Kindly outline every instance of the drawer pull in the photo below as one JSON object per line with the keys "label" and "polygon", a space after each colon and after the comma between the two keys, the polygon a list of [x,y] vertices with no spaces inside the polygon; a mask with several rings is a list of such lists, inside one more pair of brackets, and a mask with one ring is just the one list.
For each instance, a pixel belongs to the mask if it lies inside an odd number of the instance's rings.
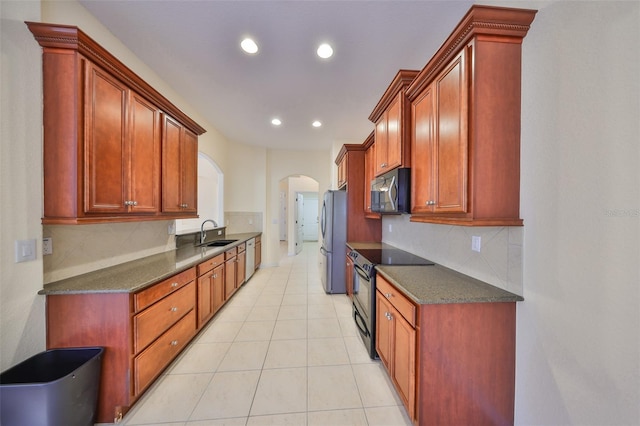
{"label": "drawer pull", "polygon": [[388,320],[392,320],[392,316],[389,312],[385,312],[385,316]]}
{"label": "drawer pull", "polygon": [[172,312],[177,312],[178,310],[178,308],[176,307],[171,307],[170,310]]}
{"label": "drawer pull", "polygon": [[217,273],[216,275],[215,273],[213,276],[214,279],[218,277]]}
{"label": "drawer pull", "polygon": [[392,293],[387,293],[383,294],[389,299],[392,297]]}
{"label": "drawer pull", "polygon": [[174,340],[170,342],[171,346],[177,346],[178,344],[178,340]]}
{"label": "drawer pull", "polygon": [[172,288],[174,288],[178,286],[180,284],[177,282],[173,282],[171,285]]}

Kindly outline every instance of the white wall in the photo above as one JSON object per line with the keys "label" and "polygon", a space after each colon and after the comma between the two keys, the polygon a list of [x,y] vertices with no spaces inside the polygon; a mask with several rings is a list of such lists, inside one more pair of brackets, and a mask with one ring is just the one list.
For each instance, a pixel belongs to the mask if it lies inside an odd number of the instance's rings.
{"label": "white wall", "polygon": [[[515,228],[489,228],[473,229],[410,223],[402,218],[384,219],[383,239],[414,248],[417,252],[513,291],[521,261],[523,301],[517,307],[516,425],[640,425],[640,193],[640,2],[564,2],[503,1],[490,3],[539,10],[523,45],[522,93],[521,216],[524,220],[521,236]],[[494,247],[473,255],[470,236],[479,233],[498,236]],[[498,277],[511,267],[516,268],[505,283]],[[387,224],[394,225],[390,234]]]}
{"label": "white wall", "polygon": [[[1,74],[0,147],[0,238],[1,257],[0,270],[0,370],[4,370],[45,348],[44,308],[44,297],[36,294],[43,286],[41,247],[42,231],[40,224],[42,208],[42,155],[41,151],[42,127],[41,52],[23,21],[40,21],[40,8],[38,2],[13,2],[1,1],[0,6],[1,55],[0,70]],[[37,260],[14,264],[14,240],[37,239]]]}

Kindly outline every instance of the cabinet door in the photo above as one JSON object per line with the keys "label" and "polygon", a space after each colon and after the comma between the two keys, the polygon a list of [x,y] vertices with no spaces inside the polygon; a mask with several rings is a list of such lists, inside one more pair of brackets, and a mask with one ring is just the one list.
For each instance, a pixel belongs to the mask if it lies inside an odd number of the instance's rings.
{"label": "cabinet door", "polygon": [[134,204],[129,207],[132,212],[153,213],[158,212],[160,208],[160,168],[161,156],[160,111],[156,106],[134,92],[131,91],[129,145],[130,149],[129,176],[129,198]]}
{"label": "cabinet door", "polygon": [[236,275],[236,289],[240,287],[244,283],[246,276],[246,253],[247,252],[243,251],[238,253],[236,260],[236,268],[237,266]]}
{"label": "cabinet door", "polygon": [[435,203],[435,153],[435,143],[434,122],[435,124],[433,85],[429,85],[425,90],[412,104],[412,118],[413,128],[411,152],[412,156],[411,185],[411,213],[420,213],[431,212]]}
{"label": "cabinet door", "polygon": [[391,314],[393,327],[392,352],[393,350],[392,361],[393,365],[392,374],[393,381],[395,382],[398,393],[407,409],[410,418],[414,419],[415,403],[415,361],[416,339],[416,332],[411,326],[395,309]]}
{"label": "cabinet door", "polygon": [[181,140],[182,126],[170,117],[164,114],[163,125],[162,162],[162,208],[163,212],[182,212],[181,189]]}
{"label": "cabinet door", "polygon": [[125,191],[128,171],[125,165],[127,154],[126,133],[128,90],[126,86],[99,68],[87,62],[86,79],[85,132],[84,211],[88,213],[123,213],[127,211]]}
{"label": "cabinet door", "polygon": [[437,168],[436,197],[435,212],[443,212],[462,213],[467,211],[468,136],[467,132],[468,114],[466,63],[465,58],[466,50],[463,50],[434,81],[436,93],[436,134],[437,142],[436,146]]}
{"label": "cabinet door", "polygon": [[[352,259],[347,254],[346,259],[345,279],[346,281],[346,292],[349,297],[353,300],[353,284],[354,264]],[[347,253],[350,251],[347,247]]]}
{"label": "cabinet door", "polygon": [[197,278],[198,285],[197,302],[198,311],[197,318],[197,328],[200,329],[211,317],[213,313],[213,278],[214,272],[212,270]]}
{"label": "cabinet door", "polygon": [[181,165],[182,184],[181,191],[181,199],[183,206],[182,212],[197,213],[197,185],[198,173],[197,169],[198,157],[198,139],[196,135],[187,129],[184,129],[181,147],[181,154],[182,158]]}
{"label": "cabinet door", "polygon": [[375,142],[376,146],[375,153],[375,176],[379,175],[387,171],[386,167],[387,153],[387,112],[385,112],[376,124],[375,131]]}
{"label": "cabinet door", "polygon": [[371,182],[375,176],[375,153],[376,145],[375,143],[366,150],[365,155],[365,180],[364,184],[365,204],[365,213],[371,213]]}
{"label": "cabinet door", "polygon": [[261,252],[262,254],[261,245],[261,241],[256,241],[255,250],[255,267],[256,271],[258,269],[261,262]]}
{"label": "cabinet door", "polygon": [[237,265],[235,256],[225,262],[225,272],[224,276],[225,284],[225,300],[228,300],[235,290],[236,286],[236,269]]}
{"label": "cabinet door", "polygon": [[213,269],[212,286],[212,312],[215,313],[221,308],[224,303],[225,299],[225,292],[224,269],[224,264],[222,264]]}
{"label": "cabinet door", "polygon": [[401,118],[402,113],[401,108],[400,97],[396,97],[392,104],[389,107],[387,113],[387,151],[385,165],[386,163],[385,170],[390,170],[401,165],[402,161],[402,145],[403,141],[401,135],[401,129],[402,125]]}
{"label": "cabinet door", "polygon": [[393,374],[392,369],[392,351],[391,347],[392,341],[392,323],[390,313],[393,308],[389,305],[383,296],[378,292],[376,292],[376,328],[375,332],[376,342],[376,350],[382,362],[391,375]]}

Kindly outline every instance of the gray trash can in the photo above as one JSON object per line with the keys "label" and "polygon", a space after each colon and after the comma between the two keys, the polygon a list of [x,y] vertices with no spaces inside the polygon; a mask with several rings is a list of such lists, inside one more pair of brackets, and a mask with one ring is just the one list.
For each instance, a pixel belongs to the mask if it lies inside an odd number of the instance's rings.
{"label": "gray trash can", "polygon": [[5,426],[76,426],[93,425],[96,412],[102,358],[104,347],[87,347],[85,348],[70,348],[52,349],[38,354],[3,372],[0,376],[0,425]]}

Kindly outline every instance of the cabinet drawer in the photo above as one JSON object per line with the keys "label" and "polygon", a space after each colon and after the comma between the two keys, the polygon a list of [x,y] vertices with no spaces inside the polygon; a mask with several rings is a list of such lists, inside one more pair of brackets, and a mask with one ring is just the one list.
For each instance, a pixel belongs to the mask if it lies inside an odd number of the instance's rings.
{"label": "cabinet drawer", "polygon": [[134,395],[137,395],[145,389],[162,371],[167,366],[192,338],[196,330],[196,317],[195,310],[191,310],[188,315],[184,317],[138,356],[134,360]]}
{"label": "cabinet drawer", "polygon": [[243,243],[237,246],[237,252],[240,253],[245,251],[246,249],[246,243]]}
{"label": "cabinet drawer", "polygon": [[236,256],[237,254],[237,248],[235,247],[225,252],[225,260],[228,260]]}
{"label": "cabinet drawer", "polygon": [[134,295],[134,311],[139,312],[172,292],[184,286],[189,282],[195,280],[196,276],[195,268],[192,268],[156,284]]}
{"label": "cabinet drawer", "polygon": [[224,263],[224,254],[219,254],[221,255],[216,256],[201,263],[197,267],[197,276],[201,276],[207,272],[215,268],[215,267]]}
{"label": "cabinet drawer", "polygon": [[261,242],[261,236],[256,236],[255,239],[255,243],[257,243]]}
{"label": "cabinet drawer", "polygon": [[194,281],[167,297],[158,302],[134,317],[134,353],[138,353],[190,311],[194,309],[196,301],[196,290]]}
{"label": "cabinet drawer", "polygon": [[377,274],[376,283],[377,289],[385,299],[387,299],[410,324],[415,328],[416,324],[416,306],[408,300],[403,294],[381,276]]}

